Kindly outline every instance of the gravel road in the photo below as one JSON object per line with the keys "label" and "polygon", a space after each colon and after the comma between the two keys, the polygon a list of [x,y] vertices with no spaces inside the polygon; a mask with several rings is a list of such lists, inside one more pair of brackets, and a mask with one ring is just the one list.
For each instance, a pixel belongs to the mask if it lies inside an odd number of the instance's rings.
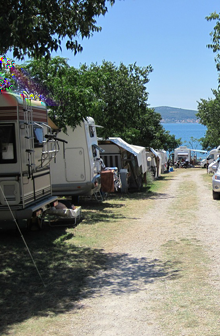
{"label": "gravel road", "polygon": [[[180,251],[177,247],[175,251],[182,263],[179,267],[171,267],[169,262],[174,256],[174,250],[166,249],[172,241],[176,243],[188,242],[193,243],[207,262],[202,263],[208,268],[208,276],[206,280],[201,272],[201,283],[206,282],[206,288],[213,288],[210,300],[215,304],[220,302],[220,219],[220,202],[213,200],[209,183],[205,182],[202,175],[207,173],[203,169],[182,169],[175,173],[170,173],[170,181],[167,189],[161,193],[145,201],[150,203],[150,210],[147,210],[143,217],[135,221],[123,237],[116,235],[114,241],[106,250],[109,256],[106,270],[102,271],[95,276],[87,279],[87,295],[81,297],[72,322],[72,335],[108,336],[124,335],[128,336],[199,335],[220,335],[219,322],[220,312],[216,313],[211,326],[207,325],[200,326],[200,323],[189,323],[190,316],[179,318],[176,310],[180,310],[182,306],[178,303],[172,303],[173,297],[177,293],[176,288],[184,290],[184,272],[187,272],[187,262],[184,264]],[[200,291],[200,281],[196,281],[193,290],[198,292],[196,299],[195,312],[199,311],[204,321],[208,307],[197,299]],[[179,308],[168,314],[166,319],[166,310],[175,305]],[[197,276],[196,261],[190,277]],[[187,252],[186,257],[192,260],[191,252]],[[184,184],[191,187],[184,189]],[[191,312],[189,305],[184,311],[185,313],[187,308]],[[170,260],[168,254],[171,250]]]}

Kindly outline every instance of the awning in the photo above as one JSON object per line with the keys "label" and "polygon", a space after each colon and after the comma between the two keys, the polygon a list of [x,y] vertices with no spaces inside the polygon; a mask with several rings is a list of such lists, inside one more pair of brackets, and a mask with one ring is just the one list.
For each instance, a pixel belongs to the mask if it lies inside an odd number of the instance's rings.
{"label": "awning", "polygon": [[144,174],[147,170],[147,164],[145,152],[145,147],[138,146],[129,144],[122,139],[120,138],[108,138],[107,140],[111,141],[112,142],[118,146],[126,150],[132,154],[137,157],[138,165],[141,166],[142,166],[142,171]]}
{"label": "awning", "polygon": [[152,148],[150,148],[151,152],[157,157],[160,157],[159,153],[158,153]]}
{"label": "awning", "polygon": [[191,151],[202,153],[207,154],[208,152],[209,151],[196,149],[191,149]]}
{"label": "awning", "polygon": [[58,130],[59,129],[55,124],[50,118],[49,116],[48,118],[48,125],[54,130]]}
{"label": "awning", "polygon": [[137,156],[139,152],[134,148],[135,147],[127,143],[123,140],[120,138],[110,138],[107,140],[109,140],[117,145],[122,148],[128,151],[134,155]]}

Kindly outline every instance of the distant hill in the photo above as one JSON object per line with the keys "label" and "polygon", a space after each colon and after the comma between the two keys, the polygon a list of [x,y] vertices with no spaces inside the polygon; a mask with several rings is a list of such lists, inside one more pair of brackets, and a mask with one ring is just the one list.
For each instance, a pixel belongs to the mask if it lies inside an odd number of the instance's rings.
{"label": "distant hill", "polygon": [[157,107],[152,108],[157,112],[161,114],[162,120],[161,122],[166,123],[188,123],[192,122],[193,123],[198,122],[198,120],[196,116],[196,113],[199,111],[194,110],[190,110],[172,107],[164,106],[161,106]]}

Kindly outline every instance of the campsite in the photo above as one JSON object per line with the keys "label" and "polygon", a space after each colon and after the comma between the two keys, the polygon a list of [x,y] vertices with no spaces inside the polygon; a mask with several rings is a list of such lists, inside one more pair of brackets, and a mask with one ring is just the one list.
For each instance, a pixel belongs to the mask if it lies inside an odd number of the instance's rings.
{"label": "campsite", "polygon": [[218,223],[220,204],[212,199],[211,190],[211,177],[204,169],[198,168],[180,169],[161,176],[151,186],[140,191],[124,194],[113,194],[106,200],[101,203],[91,202],[83,205],[83,220],[76,227],[50,227],[46,225],[41,231],[22,231],[42,277],[41,281],[20,236],[13,231],[1,232],[1,263],[3,267],[1,271],[1,335],[42,335],[46,329],[48,335],[62,334],[67,335],[106,334],[118,334],[137,335],[150,333],[154,335],[177,335],[184,330],[187,335],[215,335],[218,329],[219,303],[219,284],[216,280],[220,270],[219,257],[219,243],[220,231]]}

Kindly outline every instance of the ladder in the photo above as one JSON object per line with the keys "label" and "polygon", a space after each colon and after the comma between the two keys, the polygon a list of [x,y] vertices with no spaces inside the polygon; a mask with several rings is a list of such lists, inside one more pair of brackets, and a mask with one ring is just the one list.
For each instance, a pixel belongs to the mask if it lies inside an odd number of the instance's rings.
{"label": "ladder", "polygon": [[43,125],[46,126],[48,131],[43,142],[42,157],[41,161],[43,167],[44,162],[48,164],[49,164],[52,159],[55,159],[57,152],[59,152],[59,147],[57,139],[56,141],[56,136],[53,136],[51,127],[45,124]]}
{"label": "ladder", "polygon": [[26,155],[27,153],[26,160],[29,174],[29,178],[31,175],[35,170],[35,160],[34,139],[33,120],[33,112],[32,110],[31,99],[24,96],[23,97],[23,101],[24,121],[25,129],[26,149]]}
{"label": "ladder", "polygon": [[[44,168],[49,165],[50,161],[53,159],[55,159],[56,155],[59,150],[59,145],[56,137],[57,136],[52,134],[52,130],[50,126],[44,123],[39,123],[35,122],[33,123],[34,127],[33,128],[37,126],[43,130],[44,138],[42,142],[42,150],[41,154],[40,165],[36,166],[36,170],[43,168]],[[59,141],[63,141],[60,138]]]}

